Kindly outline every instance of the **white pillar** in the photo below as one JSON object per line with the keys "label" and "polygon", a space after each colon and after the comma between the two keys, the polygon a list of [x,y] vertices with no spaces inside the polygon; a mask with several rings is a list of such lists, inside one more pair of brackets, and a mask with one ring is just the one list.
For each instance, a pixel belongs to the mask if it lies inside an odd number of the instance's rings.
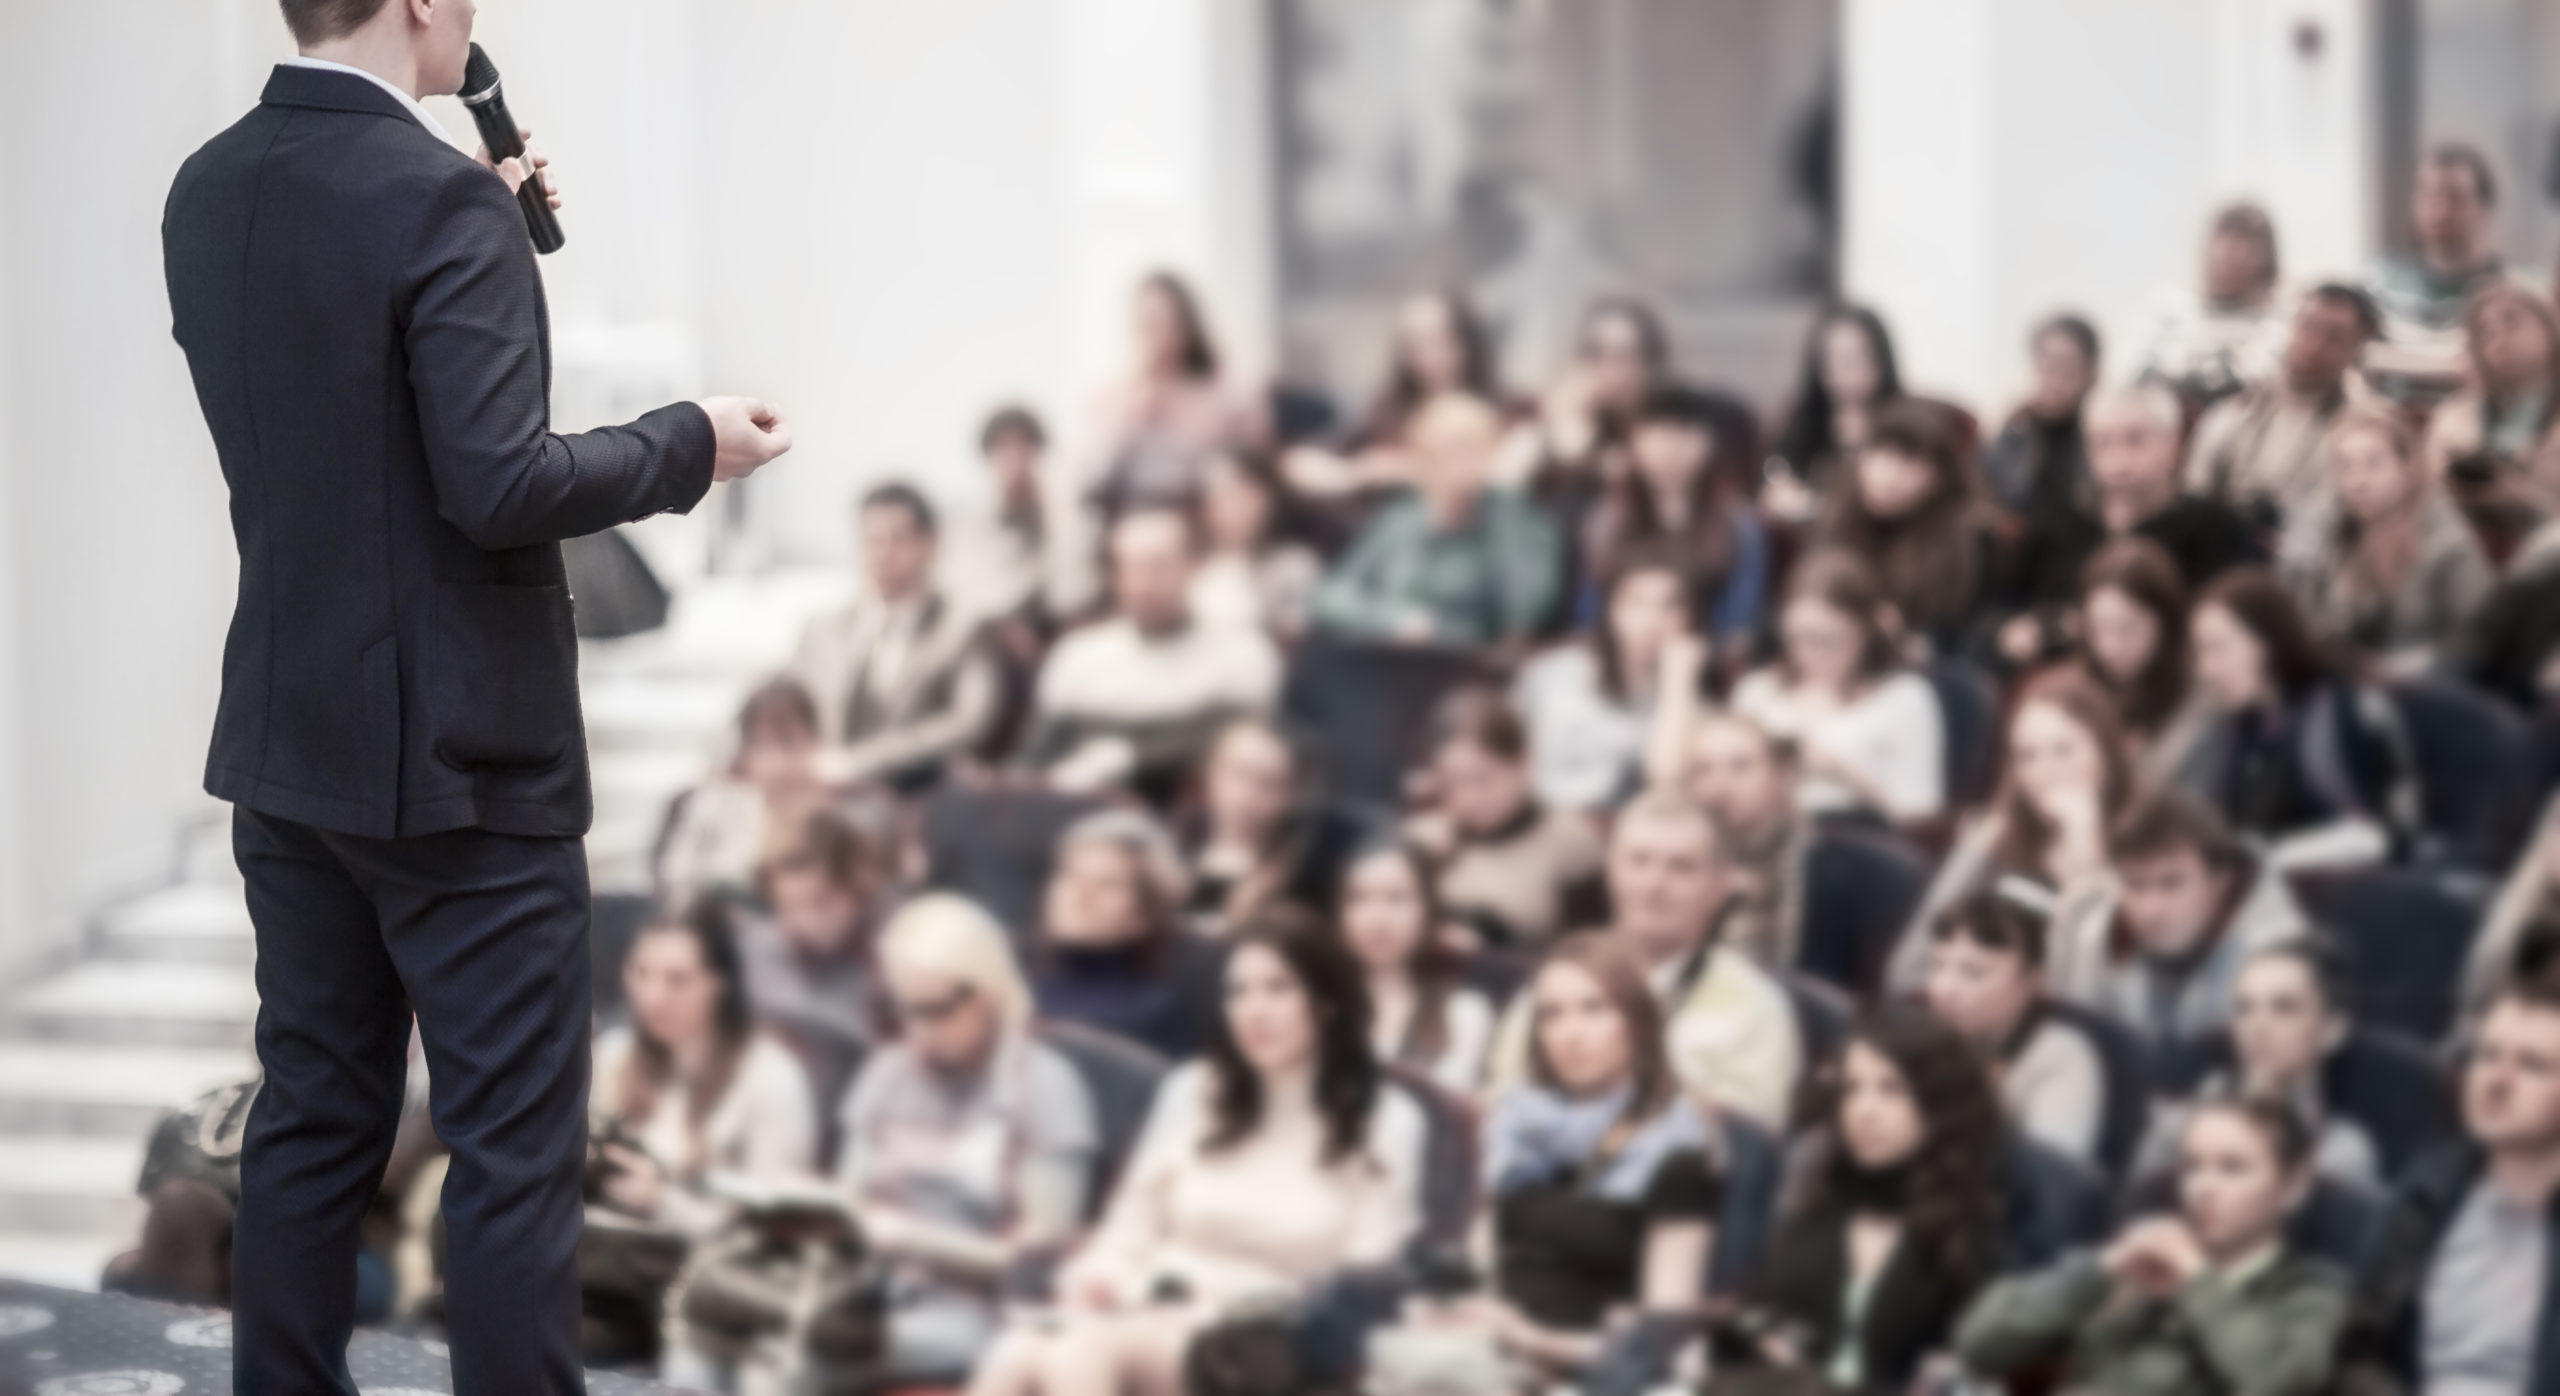
{"label": "white pillar", "polygon": [[2024,334],[2039,315],[2068,307],[2093,316],[2108,341],[2113,370],[2127,369],[2150,301],[2162,285],[2194,283],[2206,221],[2222,201],[2259,198],[2275,217],[2289,279],[2359,271],[2375,247],[2369,8],[2357,0],[1847,0],[1844,4],[1844,283],[1853,296],[1876,303],[1894,329],[1914,388],[1957,396],[1996,422],[2025,384]]}

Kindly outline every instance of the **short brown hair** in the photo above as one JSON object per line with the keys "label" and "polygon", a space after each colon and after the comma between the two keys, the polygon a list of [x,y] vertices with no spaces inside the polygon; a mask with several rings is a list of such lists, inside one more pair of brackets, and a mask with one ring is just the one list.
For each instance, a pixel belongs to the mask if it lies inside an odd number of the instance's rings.
{"label": "short brown hair", "polygon": [[2212,867],[2226,869],[2240,865],[2247,857],[2246,846],[2221,813],[2186,790],[2162,787],[2137,798],[2114,825],[2107,840],[2109,861],[2120,864],[2166,856],[2190,849]]}
{"label": "short brown hair", "polygon": [[280,7],[286,24],[297,42],[307,46],[342,37],[369,23],[383,7],[387,0],[280,0]]}

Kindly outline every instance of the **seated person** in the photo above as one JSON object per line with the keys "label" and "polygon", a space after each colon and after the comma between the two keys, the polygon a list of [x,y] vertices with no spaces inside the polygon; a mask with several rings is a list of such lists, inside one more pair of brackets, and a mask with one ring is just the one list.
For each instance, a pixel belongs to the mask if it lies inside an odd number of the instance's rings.
{"label": "seated person", "polygon": [[1838,829],[1804,813],[1798,799],[1798,754],[1794,744],[1729,711],[1700,714],[1685,730],[1657,735],[1657,784],[1684,792],[1711,816],[1731,871],[1719,939],[1767,969],[1800,969],[1856,993],[1873,988],[1884,972],[1877,945],[1908,916],[1910,896],[1900,886],[1903,876],[1875,876],[1880,861],[1897,861],[1897,842],[1873,831]]}
{"label": "seated person", "polygon": [[1004,932],[971,902],[936,894],[906,904],[886,926],[879,949],[882,973],[903,1034],[867,1065],[843,1108],[843,1149],[836,1174],[870,1247],[886,1263],[889,1299],[885,1368],[892,1372],[933,1373],[967,1370],[998,1334],[1003,1287],[1016,1260],[1067,1243],[1083,1219],[1099,1138],[1094,1106],[1082,1078],[1066,1059],[1032,1034],[1030,995]]}
{"label": "seated person", "polygon": [[1779,661],[1745,677],[1732,692],[1731,709],[1795,744],[1801,758],[1798,798],[1814,814],[1863,810],[1894,824],[1914,824],[1940,816],[1947,801],[1944,718],[1935,692],[1903,659],[1895,608],[1875,573],[1854,554],[1825,550],[1804,558],[1794,568],[1779,615]]}
{"label": "seated person", "polygon": [[2044,1270],[2004,1280],[1976,1301],[1958,1331],[1955,1348],[1971,1373],[1994,1380],[2061,1359],[2063,1390],[2123,1396],[2175,1396],[2208,1391],[2265,1396],[2318,1396],[2329,1389],[2336,1343],[2348,1316],[2347,1279],[2324,1261],[2291,1253],[2285,1242],[2286,1220],[2312,1187],[2309,1134],[2283,1103],[2235,1098],[2203,1106],[2185,1120],[2181,1132],[2177,1213],[2134,1220],[2101,1252],[2075,1254]]}
{"label": "seated person", "polygon": [[2031,520],[2013,555],[2010,593],[2023,611],[2000,629],[2001,658],[2016,665],[2033,664],[2060,652],[2062,612],[2076,596],[2086,562],[2106,543],[2135,536],[2157,544],[2171,559],[2189,590],[2200,588],[2232,568],[2265,561],[2266,550],[2259,530],[2227,503],[2182,492],[2178,448],[2183,415],[2175,395],[2164,384],[2140,383],[2095,392],[2086,410],[2094,504],[2086,514],[2054,513]]}
{"label": "seated person", "polygon": [[1766,617],[1771,565],[1766,531],[1740,481],[1748,443],[1727,439],[1737,433],[1723,422],[1719,397],[1696,389],[1665,384],[1647,392],[1632,416],[1625,473],[1606,483],[1581,532],[1585,585],[1609,583],[1664,559],[1677,559],[1683,568],[1683,613],[1711,643],[1718,675],[1729,680],[1747,668]]}
{"label": "seated person", "polygon": [[2056,948],[2053,990],[2110,1014],[2144,1037],[2158,1062],[2173,1062],[2188,1044],[2223,1031],[2229,1024],[2239,969],[2261,950],[2305,936],[2307,922],[2282,873],[2255,854],[2210,807],[2181,791],[2155,791],[2139,799],[2108,834],[2108,855],[2118,888],[2105,907],[2074,925],[2077,944]]}
{"label": "seated person", "polygon": [[733,1216],[733,1207],[705,1190],[707,1177],[722,1172],[761,1182],[801,1182],[815,1175],[818,1133],[809,1082],[788,1050],[755,1029],[738,946],[721,914],[706,908],[680,921],[661,921],[642,930],[625,959],[623,979],[632,1021],[602,1033],[592,1051],[592,1111],[614,1130],[600,1141],[600,1202],[613,1210],[695,1238],[708,1236]]}
{"label": "seated person", "polygon": [[2560,1188],[2560,984],[2541,976],[2509,984],[2487,1008],[2463,1072],[2461,1103],[2465,1139],[2443,1146],[2414,1166],[2395,1192],[2381,1244],[2359,1271],[2354,1321],[2344,1348],[2350,1367],[2385,1378],[2382,1386],[2448,1396],[2560,1391],[2560,1310],[2551,1288],[2551,1258],[2560,1248],[2554,1189]]}
{"label": "seated person", "polygon": [[2496,577],[2470,526],[2447,499],[2407,425],[2395,415],[2369,408],[2343,413],[2329,434],[2326,453],[2333,473],[2336,508],[2286,576],[2323,639],[2375,662],[2388,675],[2425,673],[2487,598]]}
{"label": "seated person", "polygon": [[1475,1094],[1495,1020],[1493,1006],[1484,995],[1460,982],[1458,960],[1445,933],[1435,871],[1429,859],[1407,842],[1383,839],[1359,851],[1347,864],[1336,909],[1342,939],[1361,966],[1372,1010],[1371,1044],[1382,1061],[1410,1066],[1460,1098]]}
{"label": "seated person", "polygon": [[1145,1131],[1097,1229],[1059,1276],[1060,1318],[1051,1326],[1014,1328],[990,1352],[969,1388],[974,1396],[1151,1396],[1180,1390],[1183,1357],[1194,1333],[1240,1299],[1287,1298],[1343,1267],[1379,1265],[1400,1256],[1416,1232],[1425,1120],[1412,1098],[1387,1086],[1370,1048],[1359,970],[1336,939],[1294,917],[1269,916],[1239,929],[1225,967],[1223,1007],[1204,1059],[1181,1066],[1161,1084]]}
{"label": "seated person", "polygon": [[1216,626],[1192,616],[1188,597],[1195,561],[1192,528],[1180,513],[1142,508],[1123,517],[1109,534],[1113,614],[1069,633],[1053,647],[1039,677],[1023,759],[1064,790],[1095,791],[1137,778],[1189,770],[1218,728],[1231,717],[1265,711],[1279,692],[1280,661],[1272,642],[1256,628]]}
{"label": "seated person", "polygon": [[1316,592],[1312,614],[1317,627],[1331,633],[1420,644],[1479,647],[1525,641],[1556,612],[1563,590],[1563,548],[1555,527],[1528,498],[1490,483],[1503,428],[1499,412],[1478,397],[1447,393],[1422,408],[1409,430],[1414,487],[1379,510]]}
{"label": "seated person", "polygon": [[2243,199],[2218,208],[2208,229],[2199,281],[2163,287],[2154,299],[2151,322],[2136,357],[2136,377],[2164,382],[2193,410],[2199,410],[2266,380],[2276,369],[2288,309],[2280,300],[2281,268],[2273,222],[2262,205]]}
{"label": "seated person", "polygon": [[1424,760],[1434,808],[1408,822],[1406,835],[1439,862],[1445,910],[1486,944],[1534,948],[1561,934],[1578,903],[1587,900],[1601,865],[1601,841],[1589,817],[1577,810],[1547,808],[1535,797],[1530,776],[1532,756],[1522,722],[1500,693],[1486,689],[1464,689],[1450,695],[1436,711],[1425,738]]}
{"label": "seated person", "polygon": [[781,677],[760,686],[746,701],[737,717],[738,749],[725,770],[675,797],[653,852],[654,899],[663,907],[688,907],[705,894],[736,895],[753,891],[761,862],[777,831],[788,829],[827,799],[818,771],[819,725],[816,706],[808,690],[795,680]]}
{"label": "seated person", "polygon": [[[1666,1056],[1684,1088],[1702,1100],[1782,1132],[1804,1064],[1804,1049],[1791,1002],[1778,980],[1721,940],[1721,916],[1728,899],[1732,876],[1712,821],[1701,808],[1676,792],[1654,790],[1627,805],[1611,833],[1607,871],[1612,922],[1593,933],[1617,943],[1642,964],[1662,1006]],[[1522,1080],[1532,1038],[1531,1003],[1515,998],[1497,1030],[1492,1076],[1497,1087]]]}
{"label": "seated person", "polygon": [[[2194,1093],[2199,1100],[2244,1097],[2280,1102],[2302,1123],[2311,1145],[2311,1163],[2318,1174],[2369,1190],[2382,1186],[2382,1169],[2374,1141],[2356,1121],[2329,1111],[2322,1097],[2323,1069],[2330,1055],[2345,1043],[2352,1026],[2344,1003],[2345,979],[2334,953],[2317,941],[2307,939],[2266,947],[2247,959],[2236,981],[2230,1030],[2232,1066],[2203,1078]],[[2137,1176],[2164,1172],[2176,1165],[2176,1153],[2190,1110],[2171,1108],[2154,1117],[2152,1135],[2135,1170]]]}
{"label": "seated person", "polygon": [[1491,1294],[1448,1318],[1481,1329],[1512,1362],[1550,1379],[1567,1381],[1597,1355],[1607,1330],[1624,1322],[1627,1312],[1683,1314],[1701,1303],[1721,1191],[1716,1127],[1682,1091],[1663,1055],[1661,1017],[1643,967],[1616,942],[1580,936],[1554,947],[1526,993],[1533,1006],[1529,1078],[1500,1095],[1483,1126]]}
{"label": "seated person", "polygon": [[2190,622],[2196,677],[2213,710],[2180,762],[2176,780],[2212,803],[2236,828],[2268,844],[2270,858],[2286,867],[2360,865],[2405,856],[2417,835],[2420,819],[2418,773],[2396,710],[2386,696],[2338,666],[2316,638],[2299,604],[2271,573],[2255,568],[2233,572],[2202,594]]}
{"label": "seated person", "polygon": [[1063,833],[1042,902],[1042,920],[1030,958],[1036,1000],[1042,1017],[1083,1024],[1119,1035],[1174,1059],[1188,1057],[1202,1045],[1215,1012],[1215,952],[1185,925],[1181,914],[1188,880],[1172,840],[1151,818],[1133,811],[1107,810],[1081,818]]}
{"label": "seated person", "polygon": [[2546,293],[2518,281],[2501,279],[2482,288],[2461,314],[2471,382],[2466,392],[2438,408],[2430,420],[2426,452],[2431,470],[2444,481],[2452,498],[2491,558],[2504,563],[2552,512],[2560,483],[2554,476],[2553,433],[2560,420],[2560,314]]}
{"label": "seated person", "polygon": [[2012,1124],[2020,1133],[2093,1168],[2108,1103],[2106,1078],[2098,1050],[2084,1032],[2044,1011],[2044,919],[1999,893],[1984,891],[1970,894],[1939,913],[1933,922],[1922,992],[1927,1007],[1971,1042],[1991,1069]]}
{"label": "seated person", "polygon": [[1906,990],[1917,983],[1944,911],[1969,894],[1994,889],[2031,903],[2060,943],[2075,944],[2075,927],[2103,905],[2111,885],[2105,835],[2136,797],[2136,780],[2111,700],[2067,669],[2030,682],[2009,715],[2003,785],[1990,810],[1968,824],[1934,879],[1895,953],[1889,982]]}
{"label": "seated person", "polygon": [[1049,438],[1042,420],[1026,407],[1008,404],[991,413],[980,428],[977,452],[990,477],[985,512],[965,520],[952,541],[953,565],[945,571],[975,612],[992,617],[1007,647],[1018,659],[1036,656],[1039,644],[1091,606],[1098,588],[1094,565],[1096,548],[1084,509],[1072,499],[1072,484],[1046,469]]}
{"label": "seated person", "polygon": [[821,728],[817,773],[832,786],[874,781],[913,785],[934,780],[949,761],[974,753],[993,736],[1002,703],[1000,672],[981,617],[952,598],[937,582],[938,524],[933,508],[913,486],[887,483],[864,494],[859,510],[860,544],[868,584],[851,606],[810,618],[787,673],[811,693]]}
{"label": "seated person", "polygon": [[1294,525],[1289,488],[1268,456],[1259,452],[1234,451],[1212,459],[1204,477],[1200,511],[1205,555],[1191,585],[1193,611],[1205,623],[1221,627],[1258,629],[1286,643],[1304,632],[1314,589],[1321,577],[1323,563],[1313,550],[1290,535]]}
{"label": "seated person", "polygon": [[2508,280],[2498,249],[2495,180],[2487,159],[2474,147],[2449,143],[2429,149],[2419,162],[2410,187],[2409,222],[2415,245],[2411,252],[2386,255],[2367,277],[2366,290],[2381,314],[2383,331],[2365,356],[2364,371],[2373,387],[2396,404],[2423,411],[2434,407],[2463,383],[2464,317],[2481,293]]}
{"label": "seated person", "polygon": [[1687,562],[1677,553],[1632,548],[1620,555],[1622,569],[1607,580],[1599,623],[1587,634],[1547,649],[1524,665],[1511,690],[1512,702],[1529,734],[1534,789],[1540,801],[1558,808],[1601,812],[1638,787],[1649,733],[1669,707],[1691,712],[1703,699],[1711,654],[1692,618]]}
{"label": "seated person", "polygon": [[2360,355],[2381,330],[2379,312],[2361,288],[2326,282],[2307,293],[2292,313],[2279,372],[2209,409],[2196,423],[2184,470],[2187,490],[2236,507],[2266,534],[2289,533],[2327,516],[2333,499],[2323,446],[2329,428],[2347,405],[2349,378]]}
{"label": "seated person", "polygon": [[1984,448],[1984,474],[1998,505],[2033,520],[2057,509],[2086,512],[2091,490],[2082,416],[2089,394],[2097,384],[2101,361],[2097,329],[2080,315],[2061,313],[2040,321],[2028,339],[2034,386],[2029,398]]}
{"label": "seated person", "polygon": [[1884,1394],[1908,1391],[1927,1358],[1947,1347],[1959,1316],[2002,1266],[2001,1107],[1975,1052],[1955,1031],[1914,1005],[1890,1004],[1859,1021],[1840,1066],[1836,1090],[1804,1158],[1799,1185],[1746,1290],[1742,1329],[1754,1335],[1719,1354],[1727,1367],[1792,1369],[1827,1382],[1829,1391]]}
{"label": "seated person", "polygon": [[1907,398],[1878,411],[1849,477],[1835,484],[1812,542],[1822,549],[1855,555],[1872,568],[1885,595],[1891,597],[1902,632],[1940,654],[1956,652],[1990,599],[1996,582],[1996,512],[1987,495],[1978,465],[1949,407]]}
{"label": "seated person", "polygon": [[1332,896],[1350,835],[1312,805],[1306,794],[1310,779],[1306,758],[1268,718],[1236,718],[1221,729],[1204,756],[1198,814],[1182,822],[1181,837],[1190,865],[1189,910],[1210,934],[1247,918],[1259,908],[1281,901],[1320,907]]}
{"label": "seated person", "polygon": [[876,839],[839,813],[823,809],[808,814],[767,857],[758,879],[763,912],[739,912],[737,939],[745,979],[742,987],[760,1025],[797,1056],[814,1089],[813,1108],[831,1114],[870,1045],[881,1036],[872,952],[877,928],[893,898],[885,869],[887,854]]}
{"label": "seated person", "polygon": [[2072,632],[2071,652],[2061,666],[2087,679],[2114,702],[2123,735],[2145,780],[2157,780],[2173,772],[2210,716],[2209,705],[2194,681],[2187,638],[2191,598],[2171,558],[2150,541],[2133,537],[2108,544],[2091,557],[2082,574],[2075,610],[2065,623]]}

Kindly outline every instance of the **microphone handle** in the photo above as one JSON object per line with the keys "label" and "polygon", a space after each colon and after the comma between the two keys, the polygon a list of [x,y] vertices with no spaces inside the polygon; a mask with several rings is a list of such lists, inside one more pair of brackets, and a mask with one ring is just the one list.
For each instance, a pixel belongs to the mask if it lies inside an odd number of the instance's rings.
{"label": "microphone handle", "polygon": [[[565,236],[539,174],[528,165],[524,181],[515,194],[536,252],[547,255],[565,246]],[[501,96],[492,93],[488,100],[468,107],[494,163],[523,156],[525,150],[517,127]]]}

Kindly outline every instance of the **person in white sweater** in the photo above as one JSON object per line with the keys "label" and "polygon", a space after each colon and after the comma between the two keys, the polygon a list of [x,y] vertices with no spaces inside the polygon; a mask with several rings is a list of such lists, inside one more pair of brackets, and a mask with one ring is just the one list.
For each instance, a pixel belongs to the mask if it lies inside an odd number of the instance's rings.
{"label": "person in white sweater", "polygon": [[1181,1389],[1181,1359],[1198,1329],[1239,1302],[1293,1297],[1338,1268],[1382,1263],[1400,1254],[1417,1228],[1425,1120],[1414,1100],[1386,1085],[1369,1045],[1368,1011],[1359,968],[1335,937],[1297,917],[1273,911],[1239,930],[1226,966],[1224,1014],[1206,1058],[1178,1068],[1160,1087],[1150,1119],[1099,1228],[1061,1273],[1055,1321],[1018,1326],[1001,1341],[975,1374],[971,1396],[1167,1396]]}
{"label": "person in white sweater", "polygon": [[640,932],[626,958],[622,975],[632,1021],[604,1033],[592,1051],[592,1112],[615,1124],[625,1139],[601,1145],[609,1170],[601,1188],[605,1206],[691,1237],[707,1236],[729,1218],[732,1208],[709,1191],[713,1175],[734,1175],[750,1183],[814,1179],[818,1132],[811,1086],[790,1052],[755,1031],[738,950],[721,913],[708,907],[685,920],[656,923]]}
{"label": "person in white sweater", "polygon": [[1822,550],[1798,563],[1780,614],[1781,657],[1777,663],[1748,675],[1735,687],[1730,706],[1770,732],[1794,741],[1803,755],[1799,797],[1810,813],[1868,810],[1897,825],[1938,817],[1946,806],[1944,717],[1933,689],[1902,662],[1894,610],[1872,571],[1853,554]]}

